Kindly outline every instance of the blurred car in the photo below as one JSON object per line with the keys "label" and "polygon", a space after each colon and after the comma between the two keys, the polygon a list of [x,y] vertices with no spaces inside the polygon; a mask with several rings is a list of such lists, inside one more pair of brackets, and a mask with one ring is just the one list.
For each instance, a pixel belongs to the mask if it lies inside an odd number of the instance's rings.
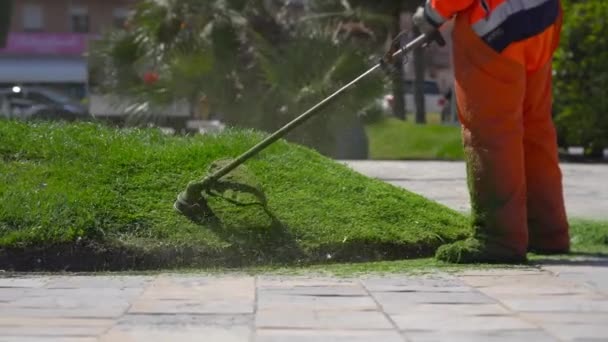
{"label": "blurred car", "polygon": [[[435,113],[442,113],[445,106],[449,103],[445,96],[441,94],[438,84],[434,81],[425,81],[423,90],[425,99],[425,106],[426,112]],[[404,83],[404,94],[406,105],[406,112],[416,112],[414,97],[414,91],[413,80],[406,80]],[[384,96],[382,107],[386,111],[391,112],[394,101],[394,98],[392,94],[388,94]]]}
{"label": "blurred car", "polygon": [[15,86],[8,88],[0,88],[0,115],[10,118],[29,120],[63,120],[68,121],[83,120],[87,120],[91,118],[87,108],[74,99],[60,92],[44,87]]}

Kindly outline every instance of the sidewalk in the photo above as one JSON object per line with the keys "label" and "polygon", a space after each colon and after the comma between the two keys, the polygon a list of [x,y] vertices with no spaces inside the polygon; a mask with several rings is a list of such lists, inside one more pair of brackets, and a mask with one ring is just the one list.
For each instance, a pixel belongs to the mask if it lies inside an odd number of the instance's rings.
{"label": "sidewalk", "polygon": [[240,276],[232,275],[211,277],[192,275],[166,274],[155,276],[27,276],[13,278],[0,278],[0,341],[115,341],[206,341],[221,342],[254,341],[322,342],[465,341],[607,341],[608,330],[608,262],[595,267],[565,265],[490,271],[473,271],[452,275],[438,273],[424,276],[399,275],[350,279],[304,277]]}
{"label": "sidewalk", "polygon": [[[406,162],[394,161],[345,161],[351,168],[368,176],[384,180],[390,183],[407,189],[439,202],[458,211],[466,212],[470,211],[469,198],[466,182],[466,170],[464,162],[422,162],[410,161]],[[576,218],[608,220],[608,164],[593,165],[587,164],[562,164],[562,168],[566,208],[570,218]]]}

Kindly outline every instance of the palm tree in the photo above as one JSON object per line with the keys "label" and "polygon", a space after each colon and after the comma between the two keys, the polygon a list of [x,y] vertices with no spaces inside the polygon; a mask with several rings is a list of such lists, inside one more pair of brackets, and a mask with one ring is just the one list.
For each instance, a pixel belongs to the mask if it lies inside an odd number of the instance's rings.
{"label": "palm tree", "polygon": [[[404,0],[400,1],[388,0],[367,1],[363,0],[340,0],[328,1],[318,0],[312,2],[328,11],[327,16],[340,17],[344,20],[362,22],[373,30],[375,37],[387,37],[383,40],[375,38],[376,44],[372,44],[370,48],[380,51],[389,49],[387,42],[392,42],[403,29],[400,22],[403,13],[413,13],[422,2],[418,0]],[[424,79],[426,62],[423,49],[418,49],[413,53],[414,73],[414,97],[416,112],[416,122],[421,123],[426,122],[426,112],[424,98]],[[393,99],[394,97],[393,112],[395,117],[405,120],[406,116],[403,80],[403,58],[396,58],[394,62],[391,80]],[[414,27],[414,35],[419,33]]]}
{"label": "palm tree", "polygon": [[[111,32],[95,48],[92,60],[100,85],[99,90],[108,93],[116,93],[133,99],[132,114],[153,116],[154,109],[178,101],[188,102],[193,115],[197,114],[199,100],[204,98],[213,111],[220,113],[228,124],[272,131],[356,76],[368,67],[368,55],[349,42],[335,40],[329,25],[285,25],[266,11],[263,1],[202,1],[188,0],[156,1],[148,0],[140,3],[130,21],[128,30]],[[339,104],[325,109],[328,114],[312,122],[289,137],[292,141],[303,143],[329,155],[333,153],[336,128],[348,120],[356,120],[356,113],[380,96],[382,89],[381,78],[370,77],[340,99]]]}

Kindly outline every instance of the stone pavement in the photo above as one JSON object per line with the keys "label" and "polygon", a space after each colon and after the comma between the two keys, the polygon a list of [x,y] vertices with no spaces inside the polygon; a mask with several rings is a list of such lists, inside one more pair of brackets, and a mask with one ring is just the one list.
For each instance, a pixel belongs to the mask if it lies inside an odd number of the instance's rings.
{"label": "stone pavement", "polygon": [[[466,182],[466,171],[464,162],[421,162],[409,161],[405,162],[395,161],[346,161],[345,163],[355,170],[368,176],[384,180],[397,186],[403,187],[439,202],[458,211],[466,212],[470,211],[469,198]],[[608,219],[608,165],[604,164],[562,164],[563,181],[567,212],[571,218],[602,219]]]}
{"label": "stone pavement", "polygon": [[608,341],[608,262],[601,261],[594,267],[569,264],[496,270],[471,271],[449,274],[371,276],[356,278],[342,278],[291,276],[273,276],[170,274],[143,276],[116,275],[86,276],[77,275],[57,276],[20,275],[0,277],[0,342],[51,341],[81,342],[98,341],[207,341],[228,342],[247,341],[270,342],[286,341],[290,342],[439,341]]}

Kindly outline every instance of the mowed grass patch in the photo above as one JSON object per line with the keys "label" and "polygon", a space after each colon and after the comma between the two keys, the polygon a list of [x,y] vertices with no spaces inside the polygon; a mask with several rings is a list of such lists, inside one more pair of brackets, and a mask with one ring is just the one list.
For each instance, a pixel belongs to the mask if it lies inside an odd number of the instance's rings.
{"label": "mowed grass patch", "polygon": [[570,228],[572,251],[575,253],[596,254],[608,256],[608,221],[587,220],[581,219],[574,219],[571,223]]}
{"label": "mowed grass patch", "polygon": [[301,265],[315,263],[387,260],[430,256],[439,245],[463,237],[468,231],[468,220],[465,216],[415,194],[363,176],[309,149],[281,141],[246,164],[262,186],[268,198],[268,213],[258,206],[238,207],[218,197],[210,202],[220,223],[195,223],[173,211],[172,205],[178,193],[183,190],[189,181],[202,178],[212,161],[238,155],[263,138],[262,134],[250,131],[229,131],[218,135],[171,137],[152,129],[117,130],[93,124],[26,123],[0,120],[0,263],[4,269],[27,270],[109,270],[187,267],[235,267],[258,265]]}
{"label": "mowed grass patch", "polygon": [[464,159],[460,127],[435,124],[429,124],[421,125],[392,118],[386,118],[379,122],[368,125],[366,129],[369,137],[370,145],[370,158],[377,160],[462,160]]}

